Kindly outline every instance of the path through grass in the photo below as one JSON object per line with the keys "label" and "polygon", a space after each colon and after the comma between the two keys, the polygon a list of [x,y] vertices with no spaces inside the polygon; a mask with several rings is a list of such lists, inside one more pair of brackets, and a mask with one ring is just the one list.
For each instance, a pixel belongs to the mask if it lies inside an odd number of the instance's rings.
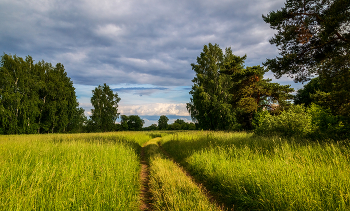
{"label": "path through grass", "polygon": [[146,143],[145,147],[145,151],[147,155],[150,168],[150,176],[149,174],[150,181],[149,186],[152,197],[152,206],[153,210],[181,210],[185,211],[190,210],[221,210],[209,201],[209,200],[205,195],[202,189],[197,186],[186,174],[181,168],[163,154],[160,150],[157,142],[161,139],[159,138],[155,138]]}
{"label": "path through grass", "polygon": [[232,207],[236,210],[350,210],[350,146],[349,141],[337,142],[326,142],[320,143],[303,140],[285,140],[278,137],[267,138],[255,137],[251,134],[244,133],[202,132],[194,133],[181,133],[163,138],[162,146],[166,151],[190,171],[195,177],[203,182],[207,188],[225,203],[227,207]]}

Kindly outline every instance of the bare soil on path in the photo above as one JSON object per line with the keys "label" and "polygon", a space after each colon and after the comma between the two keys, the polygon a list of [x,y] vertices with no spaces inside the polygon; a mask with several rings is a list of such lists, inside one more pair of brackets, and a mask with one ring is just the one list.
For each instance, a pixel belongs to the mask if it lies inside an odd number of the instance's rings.
{"label": "bare soil on path", "polygon": [[141,156],[141,171],[140,175],[141,185],[141,201],[140,210],[147,211],[153,210],[152,209],[152,197],[151,193],[149,189],[149,166],[146,155],[145,154],[145,144],[142,148],[140,158]]}

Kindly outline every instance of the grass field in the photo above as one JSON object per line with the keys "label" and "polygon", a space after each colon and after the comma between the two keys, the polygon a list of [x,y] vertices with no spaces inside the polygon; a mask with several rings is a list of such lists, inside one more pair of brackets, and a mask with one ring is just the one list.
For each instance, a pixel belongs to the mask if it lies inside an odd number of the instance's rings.
{"label": "grass field", "polygon": [[[139,210],[141,205],[140,158],[141,150],[146,151],[149,167],[149,191],[152,195],[152,210],[216,210],[220,209],[207,198],[208,192],[213,195],[219,204],[224,204],[226,208],[237,210],[350,210],[350,141],[333,142],[314,142],[303,140],[284,139],[278,137],[262,138],[249,133],[232,133],[197,131],[193,132],[122,132],[108,133],[0,136],[0,210]],[[190,173],[194,177],[195,181],[185,173],[181,167],[172,161],[160,148],[159,143],[165,152]],[[194,181],[203,183],[204,189]]]}
{"label": "grass field", "polygon": [[140,145],[152,137],[144,133],[106,133],[104,134],[51,135],[7,136],[0,136],[0,210],[136,210],[139,205],[139,191],[140,187],[139,180],[139,159]]}
{"label": "grass field", "polygon": [[234,207],[235,210],[350,210],[350,204],[350,158],[349,141],[321,143],[295,140],[284,140],[277,137],[273,138],[265,138],[255,137],[251,134],[243,133],[226,133],[198,132],[196,133],[185,133],[164,137],[162,144],[164,149],[183,165],[197,178],[229,208]]}

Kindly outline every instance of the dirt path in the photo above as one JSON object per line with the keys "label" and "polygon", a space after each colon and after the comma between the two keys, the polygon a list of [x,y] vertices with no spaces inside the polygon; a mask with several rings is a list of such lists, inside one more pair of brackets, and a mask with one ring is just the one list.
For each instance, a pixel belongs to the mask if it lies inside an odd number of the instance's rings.
{"label": "dirt path", "polygon": [[152,198],[149,188],[149,166],[145,153],[145,146],[146,146],[145,144],[142,148],[141,153],[141,171],[140,175],[141,185],[141,203],[140,210],[148,211],[152,210],[151,207],[152,202],[151,198]]}
{"label": "dirt path", "polygon": [[185,169],[174,160],[162,147],[158,142],[162,139],[160,138],[154,138],[145,143],[142,147],[141,154],[141,171],[140,175],[141,185],[141,203],[140,210],[148,211],[153,210],[152,207],[152,196],[151,192],[149,188],[149,164],[147,158],[146,151],[146,147],[150,144],[157,144],[161,153],[163,154],[177,166],[179,167],[181,171],[195,183],[202,191],[212,204],[215,204],[219,209],[220,210],[231,210],[226,208],[225,207],[225,206],[218,202],[215,197],[211,195],[209,191],[198,181]]}
{"label": "dirt path", "polygon": [[158,144],[160,151],[169,159],[176,165],[180,168],[182,172],[194,182],[202,191],[212,204],[216,205],[219,209],[219,210],[223,210],[227,211],[229,210],[233,211],[234,210],[233,208],[229,209],[222,203],[219,203],[219,200],[208,191],[203,185],[203,184],[194,177],[181,165],[172,158],[163,148],[160,144]]}

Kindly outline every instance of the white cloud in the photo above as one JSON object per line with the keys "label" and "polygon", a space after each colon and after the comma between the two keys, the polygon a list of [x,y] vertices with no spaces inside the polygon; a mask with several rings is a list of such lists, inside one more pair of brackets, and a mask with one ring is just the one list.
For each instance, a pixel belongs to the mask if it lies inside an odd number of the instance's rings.
{"label": "white cloud", "polygon": [[118,110],[121,114],[126,115],[138,115],[142,116],[167,115],[188,116],[189,116],[189,114],[186,108],[186,104],[184,103],[177,104],[165,103],[153,103],[155,104],[135,105],[120,105]]}
{"label": "white cloud", "polygon": [[108,24],[101,26],[97,26],[97,29],[95,29],[95,33],[98,35],[107,37],[113,39],[118,39],[119,37],[120,36],[125,34],[126,33],[124,28],[121,27],[114,24]]}
{"label": "white cloud", "polygon": [[75,64],[84,62],[85,59],[87,59],[87,54],[83,51],[79,50],[81,51],[72,52],[72,51],[64,53],[58,54],[55,59],[55,60],[60,61],[66,61],[71,64]]}

